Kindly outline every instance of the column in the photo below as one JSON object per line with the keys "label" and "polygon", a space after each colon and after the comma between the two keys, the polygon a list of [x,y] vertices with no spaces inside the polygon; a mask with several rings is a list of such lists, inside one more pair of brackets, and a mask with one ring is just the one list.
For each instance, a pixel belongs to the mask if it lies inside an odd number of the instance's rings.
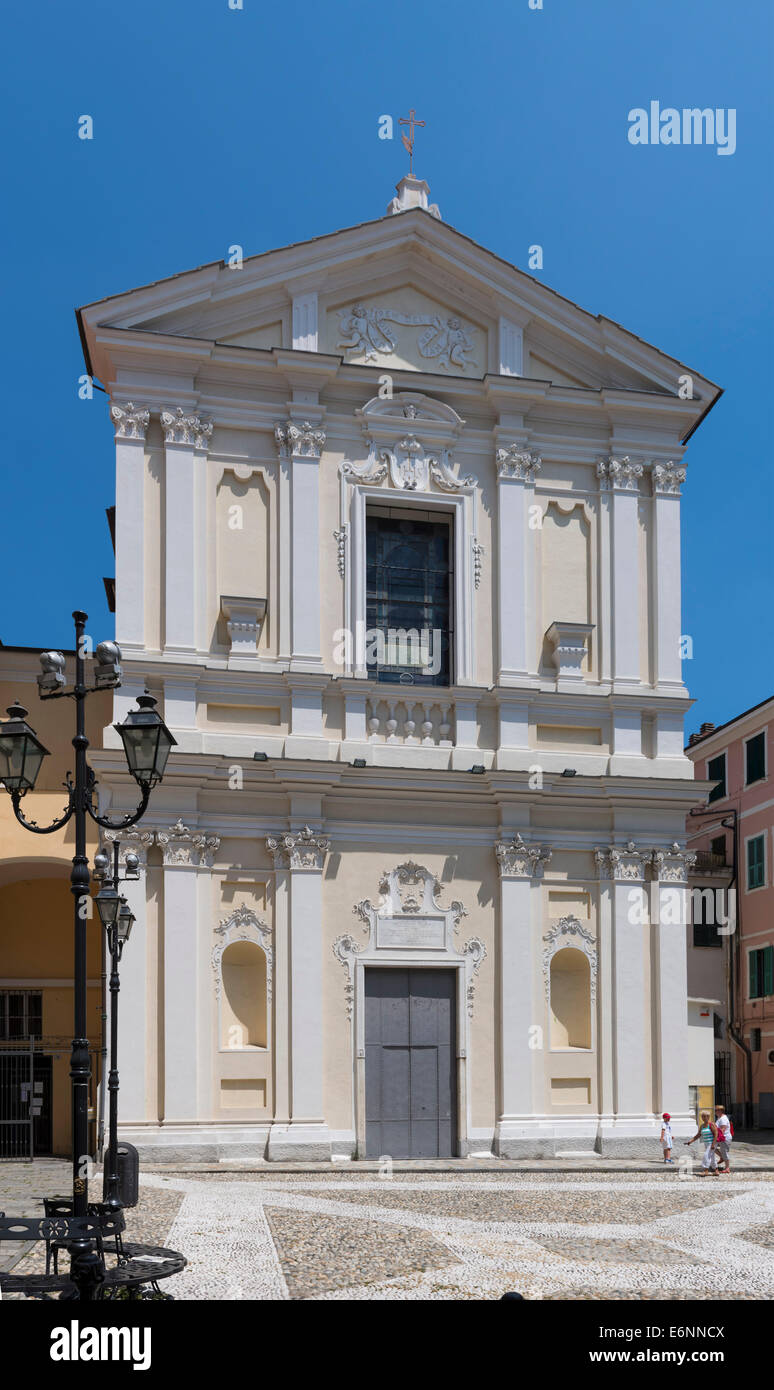
{"label": "column", "polygon": [[646,1047],[646,994],[649,975],[649,914],[645,874],[650,852],[639,852],[631,840],[624,846],[594,851],[601,877],[610,879],[612,904],[612,994],[608,1001],[602,998],[602,1008],[611,1010],[609,1028],[612,1035],[612,1121],[601,1116],[600,1127],[601,1152],[607,1156],[632,1156],[652,1150],[653,1126],[650,1056]]}
{"label": "column", "polygon": [[[542,918],[540,878],[552,851],[538,845],[526,844],[518,833],[514,839],[496,841],[495,851],[500,873],[499,949],[499,1046],[500,1102],[495,1137],[495,1152],[501,1157],[539,1157],[553,1154],[553,1142],[549,1135],[542,1138],[539,1117],[544,1111],[543,1095],[536,1091],[535,1080],[541,1069],[545,1039],[530,1030],[545,1027],[544,1008],[536,1009],[536,954]],[[541,1068],[536,1067],[536,1051],[541,1064]]]}
{"label": "column", "polygon": [[165,582],[164,649],[190,654],[197,649],[196,632],[200,616],[197,610],[197,594],[200,590],[200,568],[206,562],[197,543],[197,524],[204,520],[200,515],[202,500],[200,495],[197,507],[197,470],[202,467],[213,425],[198,415],[184,413],[182,407],[162,411],[160,416],[165,440]]}
{"label": "column", "polygon": [[650,471],[653,494],[654,556],[653,595],[653,624],[655,636],[655,674],[658,688],[673,688],[677,694],[684,694],[680,650],[681,620],[680,488],[687,471],[670,463],[654,463]]}
{"label": "column", "polygon": [[535,619],[533,530],[529,528],[530,507],[534,504],[534,474],[541,468],[541,459],[518,443],[513,443],[505,447],[498,447],[496,457],[498,480],[498,638],[499,664],[497,685],[523,684],[530,668],[534,665]]}
{"label": "column", "polygon": [[626,458],[600,460],[596,467],[601,491],[612,491],[612,524],[610,530],[612,625],[612,671],[615,688],[640,685],[640,553],[638,509],[639,483],[643,470],[641,464],[631,462]]}
{"label": "column", "polygon": [[320,557],[319,476],[320,457],[325,441],[325,433],[307,420],[300,424],[290,420],[276,427],[275,434],[281,460],[290,466],[290,545],[291,551],[290,670],[316,672],[321,669],[320,580]]}
{"label": "column", "polygon": [[198,1004],[200,924],[198,874],[200,869],[209,869],[220,842],[218,837],[193,832],[179,820],[172,828],[156,833],[156,842],[162,848],[164,870],[163,969],[164,1028],[163,1033],[164,1073],[164,1124],[192,1124],[200,1118],[199,1095],[199,1026],[209,1026],[200,1020]]}
{"label": "column", "polygon": [[322,957],[322,872],[331,841],[306,826],[301,830],[282,834],[267,840],[278,874],[282,876],[282,890],[287,896],[288,920],[288,945],[289,1089],[290,1114],[287,1124],[275,1119],[269,1137],[268,1158],[278,1160],[329,1160],[331,1156],[330,1132],[324,1117],[323,1077],[324,1063]]}
{"label": "column", "polygon": [[667,849],[653,851],[652,913],[655,953],[652,976],[655,999],[656,1035],[654,1039],[656,1059],[656,1087],[655,1108],[660,1112],[667,1110],[671,1115],[675,1133],[687,1138],[695,1132],[694,1116],[688,1110],[690,1077],[688,1064],[687,971],[686,930],[688,918],[688,889],[687,876],[696,859],[695,853],[687,852],[674,843]]}
{"label": "column", "polygon": [[124,405],[111,404],[111,416],[115,425],[116,457],[116,506],[115,539],[116,589],[116,638],[125,651],[145,649],[144,611],[145,599],[145,581],[144,530],[145,512],[144,490],[145,478],[145,437],[149,419],[149,410],[129,402]]}
{"label": "column", "polygon": [[112,856],[112,845],[117,839],[120,843],[120,874],[125,873],[127,852],[136,853],[140,861],[140,878],[121,883],[119,890],[126,898],[135,920],[130,939],[122,955],[120,973],[118,1051],[120,1088],[119,1097],[120,1125],[122,1129],[152,1119],[147,1091],[147,1052],[150,1012],[154,1002],[148,998],[148,978],[149,970],[146,916],[147,887],[146,882],[147,852],[154,842],[154,832],[133,828],[122,831],[106,831],[105,846]]}

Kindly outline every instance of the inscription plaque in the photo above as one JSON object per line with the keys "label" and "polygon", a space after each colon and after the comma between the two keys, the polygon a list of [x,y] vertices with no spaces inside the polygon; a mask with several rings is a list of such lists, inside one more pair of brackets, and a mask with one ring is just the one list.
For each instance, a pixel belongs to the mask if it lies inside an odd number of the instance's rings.
{"label": "inscription plaque", "polygon": [[445,919],[419,916],[403,918],[377,918],[377,947],[388,948],[445,949]]}

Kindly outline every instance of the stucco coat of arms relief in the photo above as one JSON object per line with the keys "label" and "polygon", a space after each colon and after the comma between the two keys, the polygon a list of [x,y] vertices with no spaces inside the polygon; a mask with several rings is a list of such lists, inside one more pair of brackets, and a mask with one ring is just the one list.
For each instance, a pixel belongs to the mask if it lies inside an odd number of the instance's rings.
{"label": "stucco coat of arms relief", "polygon": [[462,919],[467,913],[463,904],[455,899],[447,908],[440,903],[441,883],[427,868],[412,861],[407,861],[383,872],[379,885],[380,895],[376,906],[368,898],[354,905],[353,913],[360,918],[368,935],[367,942],[358,941],[351,933],[340,935],[332,944],[333,953],[349,974],[346,989],[347,1015],[351,1020],[355,995],[354,972],[356,963],[377,964],[381,961],[462,966],[465,972],[465,994],[468,1015],[472,1016],[475,991],[474,980],[487,953],[485,945],[478,937],[471,937],[460,947],[455,941]]}
{"label": "stucco coat of arms relief", "polygon": [[420,357],[444,369],[462,371],[469,367],[475,368],[479,365],[472,357],[474,348],[472,327],[454,315],[445,318],[441,315],[430,313],[410,314],[394,308],[366,307],[361,301],[349,308],[338,311],[340,323],[338,347],[345,348],[345,356],[363,356],[366,362],[394,354],[397,349],[397,326],[425,329],[417,337],[416,348]]}
{"label": "stucco coat of arms relief", "polygon": [[345,459],[341,466],[342,476],[356,482],[381,485],[388,479],[395,489],[415,492],[428,492],[433,485],[443,492],[450,494],[476,490],[476,478],[471,475],[458,476],[455,472],[450,446],[461,432],[464,422],[451,408],[420,393],[402,392],[387,400],[376,397],[355,413],[360,417],[368,452],[368,458],[360,464]]}

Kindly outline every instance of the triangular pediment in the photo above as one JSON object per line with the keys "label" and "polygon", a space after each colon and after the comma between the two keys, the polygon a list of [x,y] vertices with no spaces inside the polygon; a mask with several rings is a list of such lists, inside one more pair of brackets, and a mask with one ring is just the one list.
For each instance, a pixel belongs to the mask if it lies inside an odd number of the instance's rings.
{"label": "triangular pediment", "polygon": [[[86,307],[80,313],[87,340],[99,325],[258,350],[297,348],[293,325],[293,304],[308,294],[316,295],[316,351],[352,364],[480,379],[503,372],[501,344],[504,324],[524,341],[523,376],[565,387],[596,390],[607,388],[677,394],[682,364],[610,320],[587,312],[424,211],[416,209],[229,264],[218,262]],[[712,383],[693,372],[694,398],[707,401],[717,393]]]}

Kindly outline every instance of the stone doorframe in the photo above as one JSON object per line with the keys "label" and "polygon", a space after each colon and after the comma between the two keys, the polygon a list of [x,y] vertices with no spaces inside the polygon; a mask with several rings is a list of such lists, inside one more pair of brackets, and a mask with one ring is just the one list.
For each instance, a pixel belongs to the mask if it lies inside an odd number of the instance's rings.
{"label": "stone doorframe", "polygon": [[368,940],[360,943],[350,933],[337,937],[332,950],[347,972],[346,996],[353,1062],[353,1124],[356,1140],[356,1158],[366,1157],[365,1039],[365,968],[370,967],[403,969],[448,968],[456,970],[457,1144],[458,1156],[467,1156],[471,1149],[471,1103],[468,1073],[470,1023],[473,1012],[476,976],[487,953],[484,943],[477,937],[470,938],[459,948],[454,939],[466,910],[458,900],[445,909],[439,902],[441,882],[428,869],[409,860],[382,874],[378,907],[366,899],[352,908],[364,925]]}

